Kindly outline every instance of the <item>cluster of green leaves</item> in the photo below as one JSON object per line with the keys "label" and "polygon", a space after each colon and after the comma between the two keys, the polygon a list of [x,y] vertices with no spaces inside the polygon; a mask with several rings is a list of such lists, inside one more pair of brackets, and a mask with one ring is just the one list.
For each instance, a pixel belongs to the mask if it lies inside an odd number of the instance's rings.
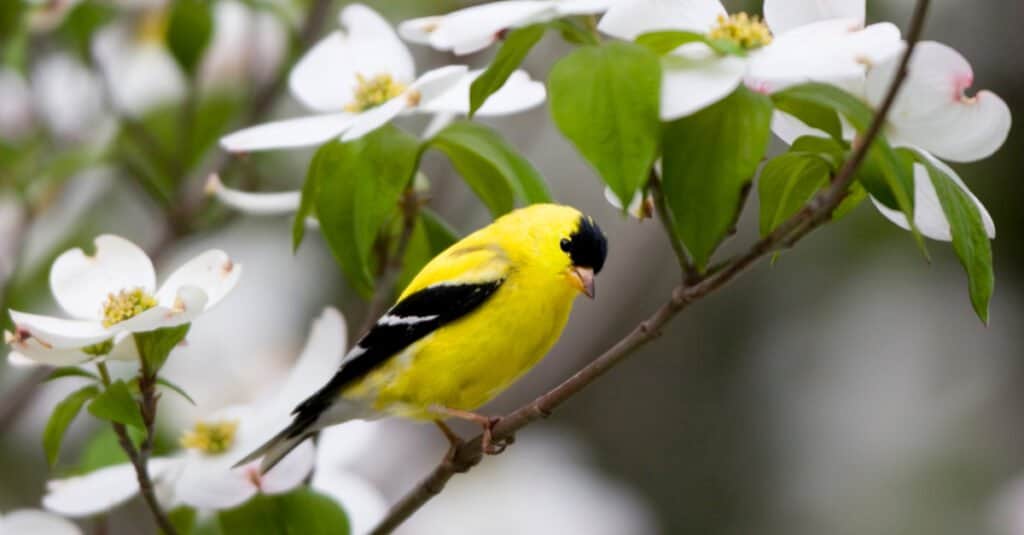
{"label": "cluster of green leaves", "polygon": [[192,401],[182,388],[158,376],[159,371],[173,349],[183,340],[189,329],[189,324],[133,335],[141,359],[139,376],[127,381],[122,379],[110,381],[104,370],[102,377],[79,367],[65,367],[54,370],[47,380],[74,377],[87,379],[89,383],[70,394],[55,406],[47,423],[43,436],[44,451],[51,467],[56,463],[63,438],[68,428],[84,407],[97,419],[122,425],[139,433],[144,433],[146,429],[139,402],[139,379],[145,374],[167,389]]}
{"label": "cluster of green leaves", "polygon": [[432,257],[456,240],[454,233],[437,215],[419,207],[414,185],[420,160],[426,151],[433,149],[445,155],[467,184],[496,217],[513,209],[518,203],[550,202],[550,193],[538,171],[494,130],[476,123],[461,120],[450,125],[431,138],[422,141],[394,126],[385,126],[357,140],[349,142],[332,141],[320,147],[311,161],[293,229],[294,246],[301,244],[308,218],[314,215],[319,222],[321,232],[350,285],[366,298],[373,294],[376,282],[399,245],[403,233],[410,232],[400,278],[406,281]]}
{"label": "cluster of green leaves", "polygon": [[233,509],[222,511],[214,516],[199,516],[194,508],[182,506],[170,511],[168,517],[180,535],[347,535],[352,532],[349,520],[343,508],[333,498],[304,487],[286,493],[273,495],[259,494],[240,506]]}
{"label": "cluster of green leaves", "polygon": [[[741,87],[721,101],[691,115],[665,123],[659,117],[661,65],[667,53],[687,43],[701,42],[720,54],[745,55],[744,51],[727,41],[709,39],[706,35],[684,31],[657,31],[638,36],[635,43],[609,42],[579,36],[578,29],[563,22],[525,27],[510,33],[487,70],[471,86],[471,109],[476,111],[519,65],[549,27],[559,28],[572,41],[584,45],[557,62],[548,79],[552,118],[556,124],[624,205],[647,190],[652,179],[659,180],[674,229],[698,270],[705,270],[718,247],[732,232],[759,167],[760,229],[767,236],[829,185],[853,150],[843,134],[844,121],[863,136],[873,120],[874,112],[856,97],[830,85],[810,83],[793,87],[768,97]],[[928,171],[920,176],[931,178],[952,228],[954,249],[967,271],[972,304],[985,321],[993,284],[990,248],[978,210],[952,178],[914,152],[892,147],[883,132],[875,138],[844,199],[832,215],[833,220],[851,211],[870,193],[877,201],[904,214],[918,245],[927,257],[924,241],[913,222],[915,163]],[[776,110],[793,116],[821,132],[821,136],[798,139],[787,152],[765,162],[772,115]],[[662,166],[659,178],[652,169],[660,157]]]}

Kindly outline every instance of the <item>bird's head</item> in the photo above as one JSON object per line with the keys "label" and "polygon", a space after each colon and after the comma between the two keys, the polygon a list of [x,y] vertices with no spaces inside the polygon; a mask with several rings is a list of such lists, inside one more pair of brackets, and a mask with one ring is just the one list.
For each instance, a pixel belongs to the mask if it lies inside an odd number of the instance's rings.
{"label": "bird's head", "polygon": [[537,255],[531,260],[546,273],[552,273],[580,292],[593,299],[595,292],[594,277],[603,267],[607,253],[607,241],[603,233],[592,218],[569,206],[550,204],[535,204],[509,214],[505,219],[516,230],[512,233],[523,246],[522,250],[532,251]]}

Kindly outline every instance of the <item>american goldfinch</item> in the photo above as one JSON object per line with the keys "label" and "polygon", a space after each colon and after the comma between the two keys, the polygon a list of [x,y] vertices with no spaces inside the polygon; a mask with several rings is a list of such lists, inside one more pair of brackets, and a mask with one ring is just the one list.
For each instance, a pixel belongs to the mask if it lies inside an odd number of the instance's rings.
{"label": "american goldfinch", "polygon": [[263,456],[262,469],[266,472],[307,437],[325,427],[355,419],[373,419],[390,416],[435,422],[452,442],[458,440],[442,420],[452,417],[474,421],[484,428],[484,450],[492,454],[501,450],[491,442],[491,429],[497,420],[472,412],[508,387],[543,357],[562,334],[577,294],[594,297],[594,276],[602,269],[607,253],[607,240],[595,222],[572,207],[550,204],[537,204],[511,212],[459,241],[430,261],[403,291],[397,301],[347,354],[338,371],[323,387],[295,408],[292,424],[237,464],[242,465]]}

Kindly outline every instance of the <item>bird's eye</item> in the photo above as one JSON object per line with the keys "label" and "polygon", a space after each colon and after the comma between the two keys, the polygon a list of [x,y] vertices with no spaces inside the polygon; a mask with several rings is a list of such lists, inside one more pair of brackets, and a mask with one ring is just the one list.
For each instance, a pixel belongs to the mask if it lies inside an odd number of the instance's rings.
{"label": "bird's eye", "polygon": [[571,244],[570,240],[566,238],[563,238],[560,242],[560,246],[562,250],[568,252],[570,248],[570,244]]}

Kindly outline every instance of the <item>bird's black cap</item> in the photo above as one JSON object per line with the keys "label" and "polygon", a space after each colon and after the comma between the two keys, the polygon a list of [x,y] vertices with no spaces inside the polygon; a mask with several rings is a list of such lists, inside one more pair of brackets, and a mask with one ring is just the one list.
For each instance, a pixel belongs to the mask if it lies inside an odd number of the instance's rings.
{"label": "bird's black cap", "polygon": [[586,216],[581,216],[578,228],[569,237],[561,241],[561,249],[568,253],[574,266],[592,268],[595,274],[602,270],[607,254],[607,239],[601,230],[591,218]]}

